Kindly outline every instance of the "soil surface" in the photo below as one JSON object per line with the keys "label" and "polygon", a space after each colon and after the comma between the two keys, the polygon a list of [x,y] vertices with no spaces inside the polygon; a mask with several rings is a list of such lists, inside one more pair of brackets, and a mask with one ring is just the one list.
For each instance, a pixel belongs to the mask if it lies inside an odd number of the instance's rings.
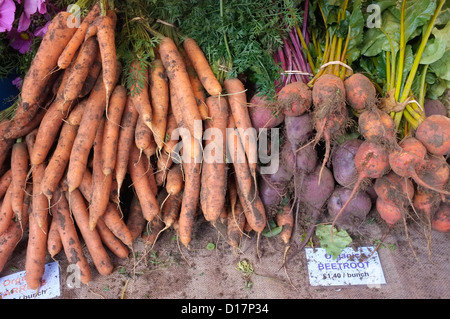
{"label": "soil surface", "polygon": [[[285,247],[279,237],[261,237],[258,251],[255,234],[244,236],[239,253],[233,250],[219,232],[200,216],[196,223],[195,232],[189,249],[179,244],[175,231],[170,229],[161,234],[153,249],[147,248],[141,239],[135,240],[134,251],[128,259],[120,259],[111,254],[115,269],[111,275],[103,276],[97,272],[91,261],[92,280],[90,285],[72,288],[67,285],[68,263],[63,252],[54,257],[60,266],[61,296],[54,299],[375,299],[450,299],[450,233],[432,232],[431,255],[421,229],[413,225],[408,225],[409,241],[406,235],[404,225],[399,225],[390,231],[378,252],[386,283],[376,287],[363,285],[341,286],[310,286],[305,251],[301,251],[293,255],[286,267],[282,267]],[[353,246],[374,246],[374,242],[384,234],[387,228],[370,213],[365,222],[351,233]],[[26,246],[26,237],[20,244],[0,275],[2,277],[24,269]],[[294,234],[291,248],[288,252],[288,256],[292,256],[304,230],[299,227]],[[246,272],[237,268],[245,263],[254,270]],[[318,247],[317,237],[313,237],[312,244]],[[54,261],[48,256],[48,262]]]}

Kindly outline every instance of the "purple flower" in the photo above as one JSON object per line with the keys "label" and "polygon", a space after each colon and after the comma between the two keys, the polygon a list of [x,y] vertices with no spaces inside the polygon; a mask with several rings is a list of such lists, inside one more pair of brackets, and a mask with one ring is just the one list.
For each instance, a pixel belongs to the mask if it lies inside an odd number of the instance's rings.
{"label": "purple flower", "polygon": [[12,27],[14,21],[16,8],[15,4],[13,0],[0,0],[0,32],[10,31]]}
{"label": "purple flower", "polygon": [[10,32],[7,35],[7,37],[10,41],[10,46],[17,50],[22,54],[23,54],[29,51],[31,47],[33,35],[26,31],[20,32],[14,28],[12,28]]}
{"label": "purple flower", "polygon": [[51,22],[52,21],[46,21],[48,22],[44,25],[35,29],[34,32],[34,36],[39,37],[43,37],[47,31],[48,27]]}
{"label": "purple flower", "polygon": [[13,79],[11,83],[15,86],[20,90],[22,85],[22,78],[20,77],[15,78],[14,81]]}
{"label": "purple flower", "polygon": [[24,12],[21,15],[19,19],[19,23],[18,30],[20,32],[26,31],[29,27],[31,22],[31,15],[37,12],[41,14],[45,14],[47,11],[45,0],[24,0],[23,4],[24,8]]}

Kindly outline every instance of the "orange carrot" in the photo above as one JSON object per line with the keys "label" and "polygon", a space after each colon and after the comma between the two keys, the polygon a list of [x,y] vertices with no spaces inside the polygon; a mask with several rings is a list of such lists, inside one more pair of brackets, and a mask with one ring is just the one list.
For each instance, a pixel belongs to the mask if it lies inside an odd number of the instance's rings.
{"label": "orange carrot", "polygon": [[135,141],[136,145],[142,154],[144,150],[150,147],[152,138],[152,132],[145,122],[142,115],[139,115],[139,116],[138,120],[136,124],[135,135]]}
{"label": "orange carrot", "polygon": [[129,250],[125,244],[115,236],[107,226],[103,220],[104,219],[99,219],[97,223],[96,229],[98,232],[104,245],[116,256],[119,258],[127,258],[129,254]]}
{"label": "orange carrot", "polygon": [[[86,108],[80,123],[77,134],[71,152],[67,174],[67,183],[70,192],[78,187],[81,181],[82,173],[86,168],[88,162],[88,158],[96,136],[96,130],[105,112],[106,99],[105,86],[103,83],[103,72],[102,75],[98,78],[95,86],[88,97],[88,103],[89,107]],[[120,73],[118,68],[116,75],[116,83]],[[115,66],[120,67],[120,63]]]}
{"label": "orange carrot", "polygon": [[102,64],[100,52],[98,51],[94,61],[89,69],[88,74],[83,84],[83,86],[78,96],[78,98],[83,98],[90,93],[96,82],[99,75],[100,75],[102,67]]}
{"label": "orange carrot", "polygon": [[174,131],[177,127],[177,122],[173,113],[169,112],[167,119],[167,123],[165,136],[164,139],[165,143],[163,148],[166,153],[171,154],[176,145],[179,141],[179,139],[174,137],[172,139],[172,135]]}
{"label": "orange carrot", "polygon": [[193,160],[189,160],[184,162],[183,163],[183,170],[185,174],[185,181],[181,209],[178,222],[179,224],[179,234],[180,242],[187,247],[191,241],[196,213],[200,198],[200,194],[201,176],[200,172],[201,168],[201,164],[197,163]]}
{"label": "orange carrot", "polygon": [[141,235],[145,228],[147,222],[143,215],[139,200],[137,196],[132,197],[127,217],[126,222],[127,227],[131,233],[133,240],[137,239]]}
{"label": "orange carrot", "polygon": [[131,249],[133,242],[133,238],[131,232],[128,228],[117,206],[110,202],[107,207],[106,212],[102,215],[102,219],[115,236],[121,240],[125,245]]}
{"label": "orange carrot", "polygon": [[103,82],[105,87],[106,109],[108,111],[109,99],[116,85],[117,79],[119,75],[118,66],[118,62],[116,54],[115,31],[117,17],[113,10],[108,10],[108,14],[103,16],[101,15],[97,17],[95,22],[97,26],[97,38],[99,45],[101,55],[103,72]]}
{"label": "orange carrot", "polygon": [[33,168],[33,187],[32,210],[29,216],[28,240],[25,264],[26,276],[26,280],[29,288],[35,290],[39,289],[42,284],[42,278],[44,274],[46,258],[47,248],[48,218],[48,211],[49,207],[47,199],[42,193],[40,189],[40,179],[41,181],[45,169],[43,163]]}
{"label": "orange carrot", "polygon": [[157,169],[155,173],[155,178],[158,186],[161,186],[165,184],[167,176],[167,174],[172,166],[173,162],[172,158],[164,149],[159,155],[156,162],[157,166]]}
{"label": "orange carrot", "polygon": [[[242,82],[237,78],[231,78],[225,80],[223,84],[228,95],[227,99],[229,103],[230,110],[243,145],[245,150],[253,178],[256,180],[256,167],[257,163],[256,154],[256,131],[254,131],[247,105],[246,91]],[[244,138],[247,136],[248,139]],[[245,135],[245,133],[249,134]]]}
{"label": "orange carrot", "polygon": [[91,272],[89,264],[85,255],[84,254],[79,236],[77,230],[77,228],[72,218],[68,202],[65,195],[58,189],[55,193],[55,198],[59,199],[55,204],[51,206],[52,214],[53,218],[56,218],[56,223],[58,223],[58,227],[64,251],[69,263],[77,266],[77,271],[79,271],[79,278],[81,282],[87,285],[91,280]]}
{"label": "orange carrot", "polygon": [[244,232],[244,228],[246,221],[242,206],[240,202],[236,202],[235,208],[230,210],[228,213],[227,228],[227,241],[233,248],[238,248],[241,242]]}
{"label": "orange carrot", "polygon": [[29,165],[29,155],[27,147],[25,142],[20,139],[13,146],[11,158],[11,170],[12,174],[11,189],[11,203],[14,214],[20,223],[22,217],[24,197],[29,195],[25,193],[26,184],[28,175]]}
{"label": "orange carrot", "polygon": [[102,164],[102,159],[103,137],[105,119],[102,119],[98,128],[93,148],[93,158],[92,181],[92,195],[89,206],[89,226],[91,230],[94,230],[98,219],[104,214],[109,202],[109,198],[112,182],[112,174],[106,175],[103,173]]}
{"label": "orange carrot", "polygon": [[90,218],[87,206],[86,205],[85,200],[80,191],[77,189],[69,194],[65,192],[66,197],[70,204],[71,211],[74,217],[77,226],[81,233],[81,235],[93,260],[94,264],[101,275],[109,275],[113,270],[113,266],[110,258],[101,240],[100,236],[95,228],[93,230],[90,226]]}
{"label": "orange carrot", "polygon": [[61,11],[52,20],[34,58],[24,78],[21,93],[21,103],[16,110],[13,120],[17,126],[22,126],[34,116],[41,105],[38,104],[41,94],[48,84],[51,77],[50,74],[57,65],[58,58],[75,32],[77,28],[71,28],[67,25],[67,21],[71,14],[68,12]]}
{"label": "orange carrot", "polygon": [[165,137],[167,122],[167,116],[170,103],[169,102],[169,86],[167,76],[163,65],[161,59],[154,59],[149,68],[149,73],[148,77],[149,81],[149,92],[152,109],[152,127],[153,135],[159,151],[163,148]]}
{"label": "orange carrot", "polygon": [[189,57],[184,53],[185,64],[186,62],[186,67],[189,77],[194,94],[200,114],[203,120],[209,119],[208,110],[206,104],[206,92],[201,81],[200,80]]}
{"label": "orange carrot", "polygon": [[108,119],[105,123],[103,138],[102,153],[101,157],[103,174],[106,175],[112,174],[115,167],[117,152],[117,144],[119,133],[120,123],[127,99],[127,91],[125,87],[121,85],[117,85],[111,96],[110,102],[110,106],[108,110],[107,119]]}
{"label": "orange carrot", "polygon": [[139,114],[133,104],[130,96],[128,96],[121,122],[120,127],[119,137],[117,147],[117,153],[115,171],[118,189],[118,193],[120,196],[120,190],[127,173],[130,153],[130,149],[134,143],[134,139],[135,129]]}
{"label": "orange carrot", "polygon": [[192,63],[193,66],[203,86],[208,93],[213,96],[217,96],[221,94],[222,88],[219,82],[213,72],[210,65],[203,52],[197,43],[193,38],[186,38],[183,42],[183,46]]}
{"label": "orange carrot", "polygon": [[292,236],[292,234],[294,226],[294,218],[293,211],[289,205],[284,205],[281,210],[277,212],[276,217],[276,222],[277,226],[282,226],[282,231],[281,229],[280,237],[284,243],[284,244],[288,245]]}
{"label": "orange carrot", "polygon": [[90,67],[92,66],[95,60],[97,53],[99,49],[99,45],[96,38],[90,38],[81,45],[80,50],[74,63],[73,68],[73,72],[71,72],[66,84],[63,89],[63,99],[66,104],[68,101],[72,101],[76,99],[81,91],[84,83],[88,75]]}
{"label": "orange carrot", "polygon": [[54,258],[63,248],[61,239],[56,218],[52,218],[50,224],[47,239],[47,250],[51,257]]}
{"label": "orange carrot", "polygon": [[[33,195],[32,203],[33,213],[33,219],[45,234],[48,229],[48,220],[49,206],[49,202],[47,198],[43,193],[41,189],[41,184],[45,171],[45,164],[40,164],[35,166],[32,173]],[[31,218],[30,221],[31,224]]]}
{"label": "orange carrot", "polygon": [[[214,222],[219,218],[220,214],[224,207],[227,189],[227,174],[226,151],[227,147],[226,142],[226,131],[228,124],[229,111],[226,99],[222,97],[211,96],[207,98],[207,104],[211,120],[206,121],[205,138],[208,140],[205,142],[204,157],[202,164],[201,185],[200,200],[201,206],[204,216],[207,221]],[[210,137],[206,132],[211,132]]]}
{"label": "orange carrot", "polygon": [[135,190],[140,202],[142,209],[143,214],[146,220],[150,223],[159,213],[159,206],[156,199],[156,195],[151,188],[153,187],[151,182],[147,175],[148,171],[149,164],[146,157],[140,157],[138,148],[133,144],[130,151],[130,156],[129,160],[128,169]]}
{"label": "orange carrot", "polygon": [[41,121],[38,132],[36,138],[37,142],[33,150],[30,154],[30,162],[32,166],[34,166],[43,163],[47,157],[50,150],[57,139],[58,134],[60,130],[63,120],[65,116],[58,108],[58,104],[63,101],[57,98],[50,106]]}
{"label": "orange carrot", "polygon": [[[22,214],[23,218],[21,222],[17,221],[12,221],[9,225],[7,229],[4,233],[0,235],[0,273],[2,272],[7,262],[15,250],[17,246],[22,239],[24,234],[24,230],[28,223],[28,218],[29,214],[28,212],[30,204],[30,196],[24,200],[23,210]],[[31,190],[30,186],[27,190]]]}
{"label": "orange carrot", "polygon": [[[166,70],[170,83],[170,90],[173,90],[174,96],[176,100],[176,104],[182,106],[183,108],[181,115],[185,126],[193,137],[199,141],[202,141],[202,129],[201,124],[202,119],[199,112],[193,91],[182,55],[180,53],[174,41],[171,38],[165,37],[160,41],[159,50],[163,64]],[[172,107],[172,111],[176,114],[177,110]]]}
{"label": "orange carrot", "polygon": [[80,47],[84,41],[85,36],[87,28],[100,13],[100,7],[97,2],[88,13],[78,27],[70,40],[67,44],[62,52],[59,57],[57,62],[58,66],[62,69],[66,69],[71,63],[75,53]]}
{"label": "orange carrot", "polygon": [[0,198],[3,198],[5,195],[8,188],[11,183],[12,177],[11,169],[8,169],[0,178]]}
{"label": "orange carrot", "polygon": [[46,166],[44,176],[41,182],[41,190],[48,199],[52,198],[53,193],[62,179],[66,170],[69,160],[71,151],[85,107],[87,103],[86,99],[76,105],[73,109],[64,123],[61,129],[56,147]]}
{"label": "orange carrot", "polygon": [[135,60],[131,62],[130,73],[133,74],[133,78],[135,82],[131,88],[130,93],[132,101],[141,118],[143,123],[148,126],[149,129],[152,129],[152,107],[150,98],[149,93],[149,77],[148,66],[146,62],[142,61]]}
{"label": "orange carrot", "polygon": [[184,185],[184,178],[182,168],[182,164],[176,164],[171,167],[167,174],[167,181],[165,186],[166,192],[167,190],[168,195],[175,195],[179,193],[183,189]]}
{"label": "orange carrot", "polygon": [[14,214],[12,207],[11,200],[11,191],[12,187],[11,184],[10,184],[3,199],[0,212],[0,235],[2,235],[8,228],[12,221]]}
{"label": "orange carrot", "polygon": [[240,201],[245,213],[246,219],[252,229],[256,231],[259,235],[264,229],[266,225],[266,215],[265,210],[256,188],[255,182],[252,176],[250,168],[244,155],[245,153],[244,148],[237,133],[232,130],[235,126],[233,116],[229,116],[229,120],[227,138],[228,146],[232,155],[232,159],[235,175],[236,184]]}

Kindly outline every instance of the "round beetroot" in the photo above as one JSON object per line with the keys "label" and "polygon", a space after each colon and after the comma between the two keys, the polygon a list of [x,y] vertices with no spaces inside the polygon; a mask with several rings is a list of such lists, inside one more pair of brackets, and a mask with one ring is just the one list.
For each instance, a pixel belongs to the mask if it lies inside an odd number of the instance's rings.
{"label": "round beetroot", "polygon": [[264,128],[270,129],[279,125],[283,122],[284,118],[284,114],[276,110],[269,102],[267,98],[259,95],[255,95],[251,98],[249,108],[249,112],[253,127],[257,129]]}
{"label": "round beetroot", "polygon": [[[350,201],[350,202],[336,221],[336,224],[341,227],[355,227],[362,223],[366,218],[372,207],[372,202],[370,197],[365,191],[359,191]],[[338,186],[330,197],[327,206],[329,215],[334,218],[340,210],[345,202],[348,200],[352,192],[351,189]]]}
{"label": "round beetroot", "polygon": [[281,89],[277,95],[278,103],[284,114],[290,116],[298,116],[304,113],[311,108],[312,102],[312,94],[311,90],[305,83],[301,82],[293,82],[288,84]]}
{"label": "round beetroot", "polygon": [[440,115],[447,116],[447,109],[444,104],[440,101],[438,100],[426,99],[424,105],[424,110],[426,117],[437,114]]}
{"label": "round beetroot", "polygon": [[340,144],[335,147],[332,157],[332,161],[333,173],[336,182],[342,186],[346,187],[350,187],[356,182],[358,174],[354,160],[357,151],[360,146],[364,141],[360,139],[349,139]]}

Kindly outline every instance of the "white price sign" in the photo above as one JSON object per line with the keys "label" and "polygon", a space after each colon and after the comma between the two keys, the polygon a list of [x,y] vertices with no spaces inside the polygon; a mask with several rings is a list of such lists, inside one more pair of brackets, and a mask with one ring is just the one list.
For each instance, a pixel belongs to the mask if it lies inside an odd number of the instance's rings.
{"label": "white price sign", "polygon": [[375,287],[386,283],[381,264],[377,252],[373,253],[371,257],[367,258],[373,251],[375,247],[361,247],[356,250],[350,247],[346,247],[339,256],[335,259],[322,248],[306,248],[306,253],[310,283],[313,286],[335,286],[358,285],[366,285],[371,287]]}
{"label": "white price sign", "polygon": [[25,278],[25,271],[18,272],[4,277],[0,278],[0,299],[48,299],[60,296],[60,285],[59,266],[57,262],[53,262],[45,265],[45,271],[42,280],[42,287],[37,291],[28,288]]}

